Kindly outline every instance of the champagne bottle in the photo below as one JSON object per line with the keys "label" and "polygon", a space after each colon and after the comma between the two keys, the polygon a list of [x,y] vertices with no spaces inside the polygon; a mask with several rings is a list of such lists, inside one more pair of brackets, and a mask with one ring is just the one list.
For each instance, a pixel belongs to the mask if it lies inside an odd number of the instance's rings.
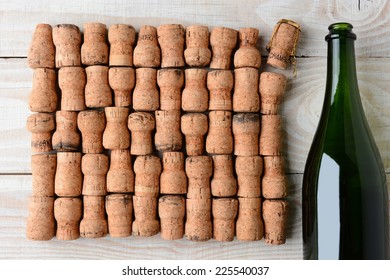
{"label": "champagne bottle", "polygon": [[360,97],[357,79],[355,62],[354,43],[356,36],[352,31],[352,25],[348,23],[335,23],[329,26],[329,33],[325,38],[328,44],[327,75],[324,103],[319,123],[307,160],[304,173],[302,199],[304,259],[389,259],[389,243],[388,198],[386,178],[382,161],[365,116]]}

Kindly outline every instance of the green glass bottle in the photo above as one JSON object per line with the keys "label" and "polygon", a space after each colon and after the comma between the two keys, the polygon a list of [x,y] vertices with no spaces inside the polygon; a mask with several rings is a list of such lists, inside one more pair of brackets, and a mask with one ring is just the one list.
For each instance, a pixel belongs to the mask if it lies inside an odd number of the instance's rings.
{"label": "green glass bottle", "polygon": [[306,163],[303,180],[302,202],[304,259],[389,259],[389,241],[388,198],[386,178],[382,161],[365,116],[361,101],[358,87],[355,62],[354,43],[356,36],[352,31],[352,25],[348,23],[336,23],[329,26],[329,33],[325,38],[328,44],[327,75],[324,103],[319,123]]}

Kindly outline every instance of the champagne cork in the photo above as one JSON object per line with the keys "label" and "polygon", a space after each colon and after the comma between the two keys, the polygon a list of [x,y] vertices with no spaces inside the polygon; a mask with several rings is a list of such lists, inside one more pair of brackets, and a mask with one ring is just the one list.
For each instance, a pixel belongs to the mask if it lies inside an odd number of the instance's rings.
{"label": "champagne cork", "polygon": [[152,132],[155,128],[155,119],[153,115],[149,113],[145,112],[134,112],[129,115],[128,120],[128,127],[131,132],[131,155],[145,155],[152,154],[153,150]]}
{"label": "champagne cork", "polygon": [[85,97],[86,107],[91,108],[101,108],[113,105],[112,104],[112,97],[111,90],[108,83],[108,67],[106,66],[94,65],[96,66],[90,66],[86,68],[87,82],[85,88]]}
{"label": "champagne cork", "polygon": [[57,107],[57,101],[58,99],[56,89],[56,75],[53,69],[42,68],[38,68],[34,70],[33,78],[32,87],[29,97],[29,107],[30,111],[35,112],[54,112]]}
{"label": "champagne cork", "polygon": [[288,205],[286,200],[265,200],[263,203],[263,216],[265,231],[265,235],[264,233],[266,243],[276,245],[280,245],[286,243],[286,231],[287,209]]}
{"label": "champagne cork", "polygon": [[31,140],[31,149],[32,153],[37,153],[50,152],[52,149],[52,132],[55,127],[54,117],[52,114],[44,113],[37,113],[30,115],[27,119],[27,129],[32,133]]}
{"label": "champagne cork", "polygon": [[232,72],[229,70],[214,70],[207,73],[207,87],[209,91],[209,110],[221,110],[232,111],[232,93],[234,82],[234,78]]}
{"label": "champagne cork", "polygon": [[206,134],[208,130],[208,120],[206,115],[199,113],[186,113],[181,118],[181,131],[185,136],[186,150],[187,156],[195,156],[202,155],[205,149],[204,146],[205,146],[204,139]]}
{"label": "champagne cork", "polygon": [[157,219],[157,197],[147,197],[133,196],[133,207],[135,219],[132,225],[132,234],[136,236],[149,237],[155,235],[159,232],[160,227],[159,222]]}
{"label": "champagne cork", "polygon": [[77,121],[78,113],[70,111],[56,111],[56,130],[52,137],[52,145],[54,150],[61,151],[77,151],[79,147],[80,143],[80,136],[77,130]]}
{"label": "champagne cork", "polygon": [[156,198],[159,194],[160,177],[161,171],[162,173],[161,161],[159,157],[152,155],[146,156],[138,156],[134,162],[135,182],[135,196],[140,197],[152,197]]}
{"label": "champagne cork", "polygon": [[81,60],[83,65],[107,65],[109,60],[109,53],[108,46],[106,41],[107,33],[106,25],[101,23],[86,23],[83,25],[84,31],[84,41],[81,47]]}
{"label": "champagne cork", "polygon": [[184,26],[177,24],[167,24],[165,25],[160,25],[157,29],[157,34],[158,42],[160,46],[161,50],[161,68],[176,67],[185,67],[184,54],[185,32]]}
{"label": "champagne cork", "polygon": [[133,107],[135,111],[154,111],[159,109],[160,103],[159,92],[157,88],[157,70],[152,68],[136,68],[136,82],[135,87],[133,93]]}
{"label": "champagne cork", "polygon": [[211,207],[211,199],[186,199],[186,213],[185,234],[187,239],[193,241],[206,241],[212,238],[212,232]]}
{"label": "champagne cork", "polygon": [[258,69],[253,68],[249,67],[242,67],[234,70],[235,80],[234,84],[233,105],[233,112],[259,112],[260,106],[260,98],[258,90],[259,84],[259,74]]}
{"label": "champagne cork", "polygon": [[55,176],[57,161],[57,154],[35,154],[37,155],[32,155],[31,159],[32,179],[32,196],[54,196],[54,184]]}
{"label": "champagne cork", "polygon": [[259,30],[255,28],[241,28],[239,31],[239,42],[240,46],[238,50],[234,53],[234,67],[237,68],[247,67],[251,67],[259,69],[261,64],[261,56],[260,52],[256,47],[258,37],[259,33]]}
{"label": "champagne cork", "polygon": [[110,154],[110,165],[109,169],[107,173],[107,191],[117,193],[130,193],[134,192],[134,180],[135,178],[133,170],[132,165],[131,155],[129,150],[112,150]]}
{"label": "champagne cork", "polygon": [[157,83],[160,89],[160,110],[181,110],[181,90],[184,84],[184,72],[180,69],[160,69],[157,73]]}
{"label": "champagne cork", "polygon": [[213,171],[212,160],[211,156],[192,156],[186,158],[185,172],[188,178],[188,187],[187,198],[199,200],[200,199],[208,199],[211,197],[210,180]]}
{"label": "champagne cork", "polygon": [[106,175],[108,171],[108,157],[103,154],[85,154],[82,158],[81,164],[81,168],[83,175],[83,180],[82,195],[106,195],[107,191],[106,184]]}
{"label": "champagne cork", "polygon": [[58,74],[58,78],[59,86],[61,90],[61,110],[70,111],[81,111],[86,109],[85,102],[84,92],[86,83],[86,76],[84,68],[80,67],[64,67],[59,70]]}
{"label": "champagne cork", "polygon": [[135,42],[136,33],[134,27],[130,25],[124,24],[115,24],[111,25],[108,31],[108,40],[110,44],[109,61],[109,66],[133,66],[133,50]]}
{"label": "champagne cork", "polygon": [[27,61],[30,68],[34,69],[39,68],[54,68],[55,64],[55,49],[52,36],[52,26],[48,24],[41,23],[36,25],[28,51]]}
{"label": "champagne cork", "polygon": [[167,151],[177,151],[181,149],[182,145],[182,135],[180,131],[180,110],[171,110],[169,111],[155,111],[156,123],[155,146],[157,150],[162,152]]}
{"label": "champagne cork", "polygon": [[108,218],[108,231],[111,237],[117,238],[120,237],[127,237],[131,235],[132,229],[132,219],[133,211],[132,200],[132,196],[128,194],[111,194],[106,196],[106,210]]}
{"label": "champagne cork", "polygon": [[80,198],[58,197],[54,202],[54,216],[57,222],[57,227],[56,238],[60,240],[73,240],[78,239],[80,235],[79,224],[82,217],[82,202]]}
{"label": "champagne cork", "polygon": [[281,74],[270,72],[262,72],[260,75],[260,79],[259,90],[261,98],[261,105],[260,112],[263,114],[270,114],[274,115],[278,113],[280,103],[281,104],[286,87],[287,80],[285,76]]}
{"label": "champagne cork", "polygon": [[282,120],[280,115],[262,115],[261,120],[261,126],[259,142],[259,153],[264,156],[281,155],[282,153]]}
{"label": "champagne cork", "polygon": [[75,25],[71,24],[60,24],[53,27],[53,39],[55,46],[55,64],[57,68],[60,68],[68,66],[81,66],[81,33],[79,27]]}
{"label": "champagne cork", "polygon": [[231,154],[233,151],[233,146],[232,123],[232,113],[229,111],[211,111],[209,114],[209,129],[208,134],[206,140],[206,151],[211,154]]}
{"label": "champagne cork", "polygon": [[80,223],[80,233],[81,237],[90,238],[97,238],[106,236],[108,231],[108,226],[107,221],[105,215],[105,202],[104,204],[105,196],[83,196],[83,218]]}
{"label": "champagne cork", "polygon": [[57,167],[55,177],[55,192],[58,196],[69,197],[75,197],[81,195],[82,189],[82,185],[83,181],[81,167],[81,160],[82,156],[81,153],[75,152],[58,152],[57,155]]}
{"label": "champagne cork", "polygon": [[241,156],[237,156],[235,160],[235,170],[237,174],[237,178],[238,188],[237,195],[240,197],[251,197],[253,198],[261,196],[261,178],[263,171],[263,159],[259,156],[245,157]]}
{"label": "champagne cork", "polygon": [[262,239],[264,231],[263,227],[263,223],[261,217],[261,198],[250,198],[238,197],[239,204],[238,217],[236,223],[236,235],[238,240],[243,241],[254,241]]}
{"label": "champagne cork", "polygon": [[54,197],[38,196],[31,196],[29,199],[29,214],[27,219],[26,230],[26,235],[27,239],[43,241],[52,239],[55,235],[55,231],[54,208]]}
{"label": "champagne cork", "polygon": [[225,242],[234,240],[235,232],[235,219],[237,215],[238,209],[238,200],[235,198],[214,198],[212,201],[213,228],[213,237],[215,240]]}
{"label": "champagne cork", "polygon": [[211,181],[211,192],[213,196],[218,197],[230,197],[236,195],[237,189],[237,182],[233,174],[233,160],[231,155],[212,155],[213,163],[213,177]]}
{"label": "champagne cork", "polygon": [[157,30],[154,26],[143,25],[140,29],[136,46],[134,49],[133,59],[135,67],[143,67],[156,68],[160,66],[161,62],[161,53],[157,38]]}
{"label": "champagne cork", "polygon": [[185,61],[189,66],[196,67],[203,67],[208,66],[211,60],[211,51],[209,48],[209,30],[207,26],[197,25],[192,25],[186,28],[186,48],[184,52]]}
{"label": "champagne cork", "polygon": [[159,198],[158,209],[161,225],[161,237],[166,240],[173,240],[182,239],[184,232],[184,227],[185,205],[185,200],[182,196],[174,195],[165,195]]}
{"label": "champagne cork", "polygon": [[281,198],[285,198],[287,195],[287,178],[285,174],[285,169],[284,158],[281,156],[268,156],[264,158],[264,174],[262,180],[262,191],[263,197],[268,199]]}
{"label": "champagne cork", "polygon": [[210,65],[210,68],[215,69],[220,69],[225,70],[230,69],[231,65],[231,58],[233,49],[236,47],[237,41],[237,31],[229,28],[223,27],[216,27],[211,30],[210,37],[210,44],[212,48],[212,57]]}
{"label": "champagne cork", "polygon": [[183,111],[196,112],[205,112],[208,108],[208,92],[206,86],[207,69],[201,69],[193,68],[191,69],[185,69],[185,87],[182,93],[182,107]]}
{"label": "champagne cork", "polygon": [[116,107],[127,107],[131,105],[131,101],[132,99],[131,94],[135,86],[135,72],[133,68],[129,67],[110,67],[108,77],[110,86],[114,92],[114,103]]}
{"label": "champagne cork", "polygon": [[259,115],[254,113],[240,113],[233,116],[232,129],[234,136],[234,154],[238,156],[253,156],[258,155],[259,147],[260,120]]}
{"label": "champagne cork", "polygon": [[82,153],[103,153],[103,147],[102,140],[103,132],[106,126],[106,119],[104,111],[93,110],[79,111],[77,123],[82,136]]}
{"label": "champagne cork", "polygon": [[129,114],[129,108],[117,107],[106,107],[105,110],[106,119],[107,123],[106,122],[106,127],[103,133],[103,148],[114,150],[115,149],[128,149],[130,146],[130,133],[127,127],[127,122]]}
{"label": "champagne cork", "polygon": [[162,161],[163,165],[163,170],[160,177],[160,194],[185,194],[187,191],[187,178],[186,174],[184,170],[184,156],[182,152],[164,152]]}

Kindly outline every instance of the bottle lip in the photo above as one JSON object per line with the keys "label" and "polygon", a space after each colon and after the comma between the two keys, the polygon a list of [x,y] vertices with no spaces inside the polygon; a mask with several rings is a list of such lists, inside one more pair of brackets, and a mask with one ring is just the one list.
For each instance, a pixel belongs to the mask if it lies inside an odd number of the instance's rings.
{"label": "bottle lip", "polygon": [[325,38],[326,42],[327,41],[331,39],[342,38],[350,38],[355,40],[356,39],[356,35],[352,32],[353,26],[353,25],[347,22],[339,22],[331,24],[328,28],[329,32],[329,33]]}

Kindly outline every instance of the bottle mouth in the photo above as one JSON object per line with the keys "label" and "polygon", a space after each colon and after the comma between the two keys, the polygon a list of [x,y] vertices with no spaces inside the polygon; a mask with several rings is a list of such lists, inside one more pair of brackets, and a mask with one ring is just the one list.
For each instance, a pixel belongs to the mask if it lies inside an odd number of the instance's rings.
{"label": "bottle mouth", "polygon": [[326,42],[327,41],[331,39],[342,38],[350,38],[356,40],[356,35],[352,32],[353,26],[352,24],[345,22],[337,22],[339,23],[334,23],[330,25],[329,24],[328,30],[329,28],[329,33],[325,38]]}

